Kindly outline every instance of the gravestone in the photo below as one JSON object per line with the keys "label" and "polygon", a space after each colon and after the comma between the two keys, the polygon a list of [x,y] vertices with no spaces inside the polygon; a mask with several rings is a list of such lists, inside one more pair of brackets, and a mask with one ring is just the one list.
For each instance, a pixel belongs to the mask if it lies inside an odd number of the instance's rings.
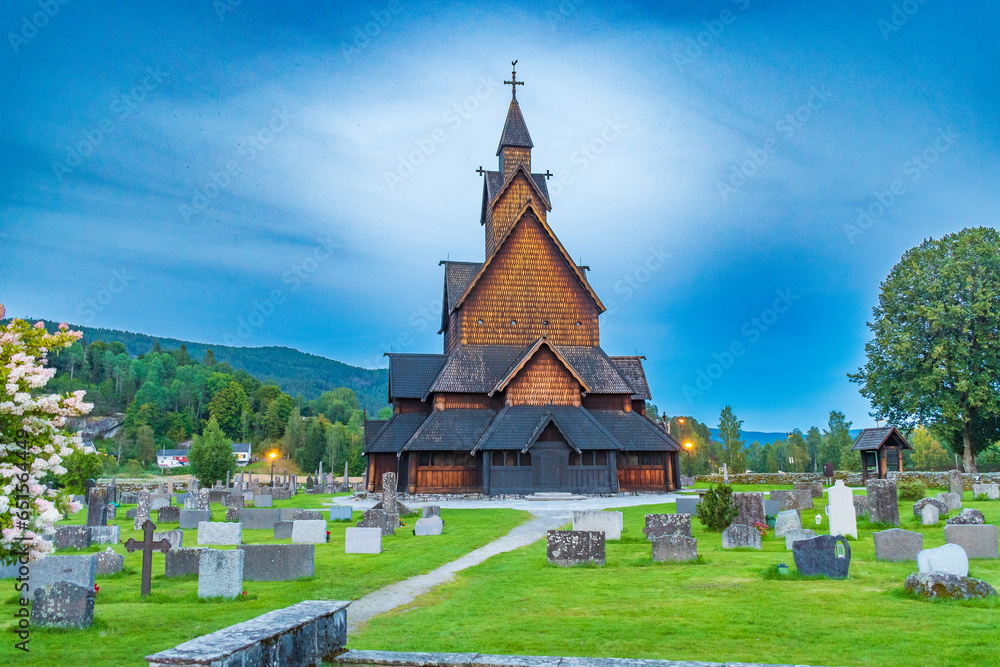
{"label": "gravestone", "polygon": [[94,488],[89,492],[86,525],[89,526],[107,526],[107,512],[108,506],[107,489],[101,488]]}
{"label": "gravestone", "polygon": [[797,530],[791,530],[785,533],[784,537],[785,541],[786,550],[792,550],[795,542],[799,540],[811,539],[817,535],[813,529],[799,529]]}
{"label": "gravestone", "polygon": [[312,510],[300,510],[292,515],[291,520],[295,521],[302,520],[309,520],[314,521],[323,519],[321,512]]}
{"label": "gravestone", "polygon": [[798,572],[804,576],[811,576],[820,575],[836,579],[842,579],[848,577],[851,555],[850,545],[844,536],[821,535],[814,538],[795,541],[793,545],[793,556]]}
{"label": "gravestone", "polygon": [[882,523],[894,525],[900,525],[896,484],[895,480],[887,479],[871,479],[867,481],[868,511],[869,521],[875,523]]}
{"label": "gravestone", "polygon": [[280,521],[292,521],[303,510],[300,508],[278,508]]}
{"label": "gravestone", "polygon": [[122,570],[124,565],[124,555],[116,553],[110,546],[106,551],[97,553],[96,556],[96,575],[108,575],[116,573]]}
{"label": "gravestone", "polygon": [[142,551],[141,588],[141,597],[149,596],[151,589],[151,580],[152,552],[157,549],[165,554],[171,549],[168,540],[164,539],[157,541],[153,539],[155,524],[147,519],[143,525],[143,538],[141,542],[131,538],[124,545],[129,554],[137,550]]}
{"label": "gravestone", "polygon": [[150,519],[150,495],[148,491],[140,491],[137,495],[137,506],[135,510],[133,529],[137,531],[142,530],[143,524]]}
{"label": "gravestone", "polygon": [[758,550],[762,548],[761,537],[760,533],[755,527],[742,524],[738,524],[734,523],[725,529],[722,534],[722,548],[726,549],[739,548],[753,548]]}
{"label": "gravestone", "polygon": [[856,518],[866,518],[868,514],[868,500],[867,496],[855,495],[852,498]]}
{"label": "gravestone", "polygon": [[697,515],[697,506],[701,503],[702,499],[701,497],[687,497],[685,498],[678,498],[676,501],[676,513],[678,514]]}
{"label": "gravestone", "polygon": [[834,486],[828,490],[829,505],[828,514],[830,535],[839,535],[850,536],[857,539],[857,518],[854,506],[852,490],[845,486],[843,480],[837,480]]}
{"label": "gravestone", "polygon": [[430,505],[422,508],[422,517],[426,518],[434,516],[440,516],[440,506],[434,505]]}
{"label": "gravestone", "polygon": [[91,544],[117,544],[120,540],[120,533],[121,527],[118,525],[109,525],[107,526],[96,526],[88,528]]}
{"label": "gravestone", "polygon": [[382,475],[382,490],[383,488],[382,509],[388,514],[392,514],[397,513],[396,505],[397,503],[397,482],[396,473],[388,472]]}
{"label": "gravestone", "polygon": [[978,525],[985,524],[985,517],[979,510],[972,508],[965,508],[960,511],[958,515],[947,519],[947,524],[952,525]]}
{"label": "gravestone", "polygon": [[809,491],[813,499],[821,499],[823,496],[823,486],[822,482],[817,481],[815,482],[794,482],[792,487],[796,490],[802,490]]}
{"label": "gravestone", "polygon": [[813,498],[810,490],[774,490],[770,492],[770,499],[779,503],[780,511],[808,509],[813,509]]}
{"label": "gravestone", "polygon": [[42,588],[60,581],[67,581],[93,590],[95,583],[97,557],[96,553],[78,556],[72,555],[59,556],[55,555],[49,555],[28,564],[30,579],[29,586],[29,598],[34,596]]}
{"label": "gravestone", "polygon": [[225,507],[228,509],[238,509],[243,508],[245,504],[243,496],[239,494],[228,494],[225,499]]}
{"label": "gravestone", "polygon": [[919,573],[930,573],[935,572],[955,575],[963,577],[968,576],[969,566],[969,558],[964,549],[956,544],[947,544],[933,549],[925,549],[918,553],[916,559]]}
{"label": "gravestone", "polygon": [[198,510],[210,510],[210,497],[211,491],[208,489],[199,489],[198,494]]}
{"label": "gravestone", "polygon": [[182,529],[197,529],[200,522],[207,522],[211,520],[211,513],[209,510],[195,509],[189,510],[180,510],[179,515],[179,527]]}
{"label": "gravestone", "polygon": [[209,502],[225,504],[226,500],[230,495],[228,491],[219,487],[209,490]]}
{"label": "gravestone", "polygon": [[961,499],[963,494],[963,481],[962,472],[958,470],[951,470],[949,473],[949,492],[958,495],[959,499]]}
{"label": "gravestone", "polygon": [[443,522],[439,516],[419,518],[414,525],[414,536],[432,536],[441,535],[443,531]]}
{"label": "gravestone", "polygon": [[645,525],[643,532],[647,540],[651,540],[655,538],[670,535],[682,535],[688,537],[692,537],[691,526],[691,514],[647,514],[645,517]]}
{"label": "gravestone", "polygon": [[922,533],[893,528],[888,530],[874,532],[873,536],[875,548],[876,558],[880,560],[893,562],[915,560],[918,554],[923,548],[924,537]]}
{"label": "gravestone", "polygon": [[271,530],[275,524],[280,520],[280,511],[276,508],[245,508],[240,511],[239,521],[245,529],[260,529]]}
{"label": "gravestone", "polygon": [[765,512],[766,516],[776,516],[779,511],[781,511],[781,505],[779,502],[770,500],[769,498],[765,498],[764,502]]}
{"label": "gravestone", "polygon": [[278,521],[273,524],[273,539],[291,539],[293,526],[294,521]]}
{"label": "gravestone", "polygon": [[945,541],[950,544],[956,544],[962,547],[969,558],[997,559],[1000,554],[998,550],[998,527],[994,525],[945,525],[944,530]]}
{"label": "gravestone", "polygon": [[200,557],[198,580],[198,598],[236,598],[242,593],[243,579],[244,553],[242,549],[225,550],[205,549]]}
{"label": "gravestone", "polygon": [[242,524],[225,522],[201,522],[198,526],[198,532],[197,543],[200,545],[220,545],[224,546],[233,545],[240,545],[242,538]]}
{"label": "gravestone", "polygon": [[154,532],[153,536],[153,540],[156,541],[165,539],[170,545],[171,550],[181,549],[183,546],[183,541],[184,531],[181,529],[174,529],[174,530],[159,532]]}
{"label": "gravestone", "polygon": [[353,517],[352,508],[340,506],[332,507],[329,512],[329,521],[351,521]]}
{"label": "gravestone", "polygon": [[126,511],[126,518],[129,519],[134,519],[137,515],[137,508],[133,508]]}
{"label": "gravestone", "polygon": [[81,549],[91,546],[91,538],[89,530],[86,526],[57,526],[55,534],[54,545],[56,549],[73,548]]}
{"label": "gravestone", "polygon": [[95,591],[93,587],[88,588],[71,582],[59,581],[36,591],[30,614],[30,624],[34,627],[49,627],[79,629],[88,628],[92,625],[95,597]]}
{"label": "gravestone", "polygon": [[157,493],[158,494],[150,494],[150,510],[153,511],[166,507],[170,507],[172,498],[170,495]]}
{"label": "gravestone", "polygon": [[606,540],[620,540],[623,526],[623,514],[619,511],[604,511],[586,510],[573,512],[572,531],[599,531],[604,533]]}
{"label": "gravestone", "polygon": [[364,510],[362,520],[357,523],[358,528],[379,527],[383,535],[395,535],[395,528],[398,523],[398,515],[388,515],[385,511],[378,509]]}
{"label": "gravestone", "polygon": [[603,532],[597,531],[566,531],[548,530],[547,535],[547,561],[551,564],[566,567],[578,564],[591,563],[603,566],[605,562],[605,536]]}
{"label": "gravestone", "polygon": [[111,521],[117,519],[117,505],[109,502],[106,511],[106,520],[110,522]]}
{"label": "gravestone", "polygon": [[243,569],[243,579],[249,581],[285,581],[314,576],[315,570],[315,546],[311,544],[293,544],[289,545],[243,545],[238,548],[244,552]]}
{"label": "gravestone", "polygon": [[261,494],[262,495],[254,495],[254,506],[257,508],[271,508],[273,505],[273,497],[269,494],[265,495]]}
{"label": "gravestone", "polygon": [[950,493],[941,493],[937,494],[936,498],[946,503],[949,512],[954,511],[959,511],[962,507],[961,496],[957,494],[948,492]]}
{"label": "gravestone", "polygon": [[293,521],[292,534],[291,539],[293,544],[325,544],[327,540],[327,524],[325,520],[297,520]]}
{"label": "gravestone", "polygon": [[697,559],[697,539],[680,534],[656,536],[652,540],[652,558],[653,562],[675,561],[680,562],[693,561]]}
{"label": "gravestone", "polygon": [[921,516],[921,524],[925,526],[932,525],[937,525],[939,522],[939,512],[938,507],[932,504],[927,504],[922,508],[920,516]]}
{"label": "gravestone", "polygon": [[982,484],[973,484],[973,499],[977,499],[981,496],[985,496],[989,500],[1000,500],[1000,484],[994,483],[986,483]]}
{"label": "gravestone", "polygon": [[761,492],[735,492],[732,494],[733,502],[739,512],[733,522],[735,524],[741,524],[753,527],[755,523],[766,523],[766,516],[764,510],[764,498],[765,494]]}
{"label": "gravestone", "polygon": [[347,527],[345,537],[345,553],[353,553],[376,554],[381,553],[382,532],[379,527]]}
{"label": "gravestone", "polygon": [[179,522],[181,508],[177,506],[167,506],[157,510],[157,523],[170,523]]}
{"label": "gravestone", "polygon": [[203,548],[187,548],[175,551],[171,550],[165,556],[165,577],[175,577],[199,573],[201,554],[207,550]]}
{"label": "gravestone", "polygon": [[947,502],[939,498],[922,498],[913,504],[913,513],[915,518],[919,518],[924,507],[930,504],[935,506],[938,510],[939,518],[947,517],[949,513]]}
{"label": "gravestone", "polygon": [[776,517],[774,526],[776,539],[782,537],[789,531],[802,529],[802,523],[797,510],[792,509],[779,512]]}
{"label": "gravestone", "polygon": [[980,598],[997,597],[997,592],[987,582],[972,578],[940,573],[918,573],[909,575],[904,584],[904,589],[908,592],[930,599],[958,599],[962,600]]}

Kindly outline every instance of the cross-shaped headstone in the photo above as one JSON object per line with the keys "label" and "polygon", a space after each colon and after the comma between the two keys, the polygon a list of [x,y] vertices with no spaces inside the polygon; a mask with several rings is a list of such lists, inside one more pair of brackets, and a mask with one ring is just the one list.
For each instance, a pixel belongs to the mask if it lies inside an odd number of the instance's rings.
{"label": "cross-shaped headstone", "polygon": [[141,597],[149,596],[151,588],[151,574],[152,554],[153,550],[161,550],[165,555],[170,549],[170,543],[166,538],[155,542],[152,538],[156,526],[153,522],[147,519],[142,526],[144,537],[142,542],[137,542],[134,538],[130,538],[124,545],[126,550],[131,554],[138,549],[143,552],[143,556],[141,580]]}

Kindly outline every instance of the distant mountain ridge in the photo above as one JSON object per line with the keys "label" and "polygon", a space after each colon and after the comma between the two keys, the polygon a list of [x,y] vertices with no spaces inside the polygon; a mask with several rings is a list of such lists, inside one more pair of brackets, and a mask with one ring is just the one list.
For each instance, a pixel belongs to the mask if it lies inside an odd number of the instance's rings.
{"label": "distant mountain ridge", "polygon": [[[756,441],[763,445],[772,443],[777,440],[782,440],[786,439],[790,432],[772,432],[750,431],[743,430],[741,436],[747,446]],[[719,434],[719,428],[710,428],[712,439],[716,441],[721,441]],[[862,429],[850,429],[851,438],[856,438]],[[803,431],[803,437],[807,434],[808,429]],[[822,432],[822,425],[818,426]]]}
{"label": "distant mountain ridge", "polygon": [[[367,369],[351,366],[342,362],[290,348],[277,346],[259,347],[237,347],[196,342],[113,329],[97,328],[70,324],[70,328],[82,332],[85,345],[97,340],[122,343],[129,355],[134,357],[149,352],[157,341],[163,349],[177,349],[184,343],[191,357],[201,361],[210,348],[217,362],[226,362],[235,369],[245,371],[262,382],[274,380],[284,392],[294,397],[300,393],[307,399],[314,399],[324,392],[339,387],[348,387],[355,392],[362,408],[366,409],[371,417],[387,404],[388,388],[388,369]],[[50,330],[59,323],[43,320]]]}

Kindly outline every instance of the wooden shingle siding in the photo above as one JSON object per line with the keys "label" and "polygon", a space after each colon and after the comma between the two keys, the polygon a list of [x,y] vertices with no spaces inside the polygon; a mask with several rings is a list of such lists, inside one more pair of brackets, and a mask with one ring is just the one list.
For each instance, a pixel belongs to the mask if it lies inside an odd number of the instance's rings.
{"label": "wooden shingle siding", "polygon": [[522,147],[505,146],[501,149],[499,166],[505,181],[514,172],[519,165],[523,164],[526,170],[530,173],[531,169],[531,163],[530,148]]}
{"label": "wooden shingle siding", "polygon": [[632,403],[628,394],[589,394],[583,398],[583,406],[589,410],[627,410],[632,408]]}
{"label": "wooden shingle siding", "polygon": [[432,404],[428,401],[422,401],[418,399],[405,399],[397,398],[393,404],[393,411],[396,413],[430,413],[432,409]]}
{"label": "wooden shingle siding", "polygon": [[508,385],[506,392],[506,405],[565,405],[580,406],[582,387],[553,353],[547,347],[541,347]]}
{"label": "wooden shingle siding", "polygon": [[502,395],[487,396],[483,394],[463,393],[439,393],[434,396],[435,404],[434,402],[435,409],[441,410],[467,408],[498,410],[502,408],[504,404],[504,400]]}
{"label": "wooden shingle siding", "polygon": [[545,218],[545,204],[536,200],[537,196],[524,173],[518,173],[507,187],[494,204],[486,225],[486,256],[489,257],[497,250],[497,246],[508,230],[512,226],[524,207],[529,201],[533,202],[541,217]]}

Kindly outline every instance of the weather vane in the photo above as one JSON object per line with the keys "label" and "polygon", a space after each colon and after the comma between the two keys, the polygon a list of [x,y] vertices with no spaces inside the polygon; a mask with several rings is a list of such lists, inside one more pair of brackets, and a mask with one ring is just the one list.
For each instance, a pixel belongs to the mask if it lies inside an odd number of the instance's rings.
{"label": "weather vane", "polygon": [[503,82],[506,85],[512,85],[512,99],[516,101],[516,85],[524,85],[524,81],[516,81],[516,65],[518,61],[514,60],[512,63],[512,76],[511,80]]}

